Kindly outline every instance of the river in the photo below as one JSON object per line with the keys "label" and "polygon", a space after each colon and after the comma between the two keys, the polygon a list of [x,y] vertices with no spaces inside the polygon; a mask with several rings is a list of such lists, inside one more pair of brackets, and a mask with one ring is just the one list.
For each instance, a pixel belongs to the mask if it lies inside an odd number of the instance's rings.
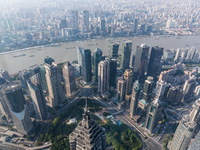
{"label": "river", "polygon": [[109,47],[112,43],[116,42],[120,44],[120,49],[119,53],[121,53],[123,48],[123,42],[127,41],[128,40],[132,41],[133,45],[133,51],[135,50],[136,46],[141,44],[144,43],[151,47],[152,46],[158,46],[163,47],[166,49],[189,48],[193,47],[200,48],[200,36],[184,36],[178,37],[178,38],[174,36],[175,37],[130,37],[116,38],[112,39],[112,38],[81,41],[72,42],[68,43],[62,43],[56,46],[43,47],[39,48],[31,48],[24,50],[6,53],[1,53],[0,56],[0,67],[1,71],[2,69],[6,70],[11,74],[17,73],[18,71],[29,68],[29,66],[36,64],[42,64],[44,59],[46,56],[50,56],[55,59],[55,62],[59,63],[64,62],[68,60],[69,61],[77,60],[77,47],[89,48],[92,52],[93,53],[96,48],[98,48],[102,49],[104,55],[108,55],[110,51]]}

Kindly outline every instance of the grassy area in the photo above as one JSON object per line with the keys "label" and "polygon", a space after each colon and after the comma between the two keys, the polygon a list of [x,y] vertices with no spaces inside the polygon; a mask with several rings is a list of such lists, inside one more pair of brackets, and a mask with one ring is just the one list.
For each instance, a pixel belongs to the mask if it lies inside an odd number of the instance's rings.
{"label": "grassy area", "polygon": [[129,127],[123,124],[119,126],[117,125],[111,124],[107,124],[103,126],[106,130],[106,140],[108,145],[112,145],[115,149],[116,150],[137,150],[141,148],[142,147],[142,143],[140,139],[137,137],[135,133],[128,128]]}

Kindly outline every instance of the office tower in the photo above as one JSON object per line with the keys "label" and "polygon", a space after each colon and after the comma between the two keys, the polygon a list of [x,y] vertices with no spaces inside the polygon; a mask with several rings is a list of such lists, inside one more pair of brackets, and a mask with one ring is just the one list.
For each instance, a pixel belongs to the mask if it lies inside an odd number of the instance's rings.
{"label": "office tower", "polygon": [[107,93],[109,89],[109,79],[110,67],[109,62],[108,60],[105,60],[101,61],[98,65],[98,93],[99,91],[102,95]]}
{"label": "office tower", "polygon": [[176,105],[176,104],[180,103],[183,96],[183,91],[181,87],[179,86],[175,86],[177,87],[171,86],[173,87],[170,87],[168,92],[167,95],[166,99],[168,103],[172,105]]}
{"label": "office tower", "polygon": [[130,95],[132,91],[132,85],[133,77],[133,73],[131,69],[126,69],[123,75],[124,80],[125,78],[126,84],[126,95]]}
{"label": "office tower", "polygon": [[0,70],[0,77],[5,79],[6,81],[10,82],[11,80],[11,78],[9,74],[6,70]]}
{"label": "office tower", "polygon": [[87,104],[83,115],[83,119],[78,125],[75,129],[69,136],[70,146],[70,150],[86,149],[87,150],[105,150],[106,148],[106,136],[105,129],[99,126],[98,125],[96,122],[91,119],[91,115],[89,111],[88,112]]}
{"label": "office tower", "polygon": [[199,150],[200,146],[200,130],[196,135],[194,139],[191,143],[191,144],[188,149],[189,150]]}
{"label": "office tower", "polygon": [[134,33],[136,34],[138,31],[138,19],[135,19],[134,24]]}
{"label": "office tower", "polygon": [[111,57],[117,59],[118,57],[119,44],[117,43],[116,43],[112,45],[111,48]]}
{"label": "office tower", "polygon": [[40,74],[37,74],[33,75],[30,79],[30,81],[28,81],[28,86],[30,94],[33,104],[34,108],[37,118],[37,119],[42,120],[46,119],[47,115],[47,111],[45,98],[43,93],[41,77],[40,78]]}
{"label": "office tower", "polygon": [[10,84],[4,88],[4,93],[6,97],[7,102],[9,106],[9,107],[15,127],[16,127],[17,131],[23,134],[28,134],[31,130],[33,127],[33,126],[29,113],[29,109],[28,111],[27,107],[23,93],[22,86],[19,84]]}
{"label": "office tower", "polygon": [[25,70],[21,70],[23,71],[19,71],[20,80],[22,84],[25,89],[28,89],[27,81],[30,79],[30,75],[31,75],[29,71]]}
{"label": "office tower", "polygon": [[51,57],[47,56],[44,60],[45,63],[51,65],[55,60]]}
{"label": "office tower", "polygon": [[167,95],[168,89],[169,91],[170,84],[167,83],[161,80],[159,80],[158,82],[157,80],[156,87],[156,93],[155,97],[159,99],[159,101],[164,101],[164,100]]}
{"label": "office tower", "polygon": [[96,82],[98,79],[98,65],[99,63],[102,59],[102,50],[98,48],[94,51],[94,78]]}
{"label": "office tower", "polygon": [[75,11],[69,11],[68,14],[68,28],[77,29],[79,28],[78,23],[78,11],[74,10]]}
{"label": "office tower", "polygon": [[91,53],[90,49],[84,49],[79,47],[77,50],[78,59],[78,63],[80,66],[81,70],[80,71],[83,79],[87,84],[87,82],[91,82],[92,78],[92,73],[91,68],[92,70],[91,61]]}
{"label": "office tower", "polygon": [[60,28],[62,29],[67,27],[67,20],[66,19],[62,19],[61,21],[60,19]]}
{"label": "office tower", "polygon": [[123,61],[122,68],[123,72],[124,70],[129,68],[130,62],[131,53],[132,49],[132,42],[131,41],[127,41],[124,46],[123,57]]}
{"label": "office tower", "polygon": [[185,101],[189,100],[189,97],[190,99],[196,87],[196,83],[195,78],[191,78],[193,77],[189,78],[187,81],[186,79],[183,89],[184,94],[183,99]]}
{"label": "office tower", "polygon": [[7,104],[6,102],[5,95],[3,93],[3,88],[9,84],[5,79],[0,77],[0,114],[1,114],[7,118],[5,119],[9,122],[12,121],[11,115]]}
{"label": "office tower", "polygon": [[160,104],[159,105],[159,101],[160,100],[156,99],[155,100],[151,102],[148,108],[145,122],[145,128],[152,133],[157,126],[159,121],[160,121],[162,116],[161,117],[162,113],[162,108]]}
{"label": "office tower", "polygon": [[200,100],[198,99],[194,104],[191,109],[191,110],[189,114],[184,116],[183,117],[178,126],[175,132],[174,136],[172,140],[169,144],[169,146],[168,144],[169,150],[186,150],[191,139],[192,138],[195,131],[198,126],[199,120],[200,104]]}
{"label": "office tower", "polygon": [[165,48],[161,48],[157,46],[154,47],[152,47],[149,61],[147,75],[150,76],[154,77],[154,79],[157,79],[157,77],[160,73],[162,65],[161,67],[161,59],[163,55],[163,49]]}
{"label": "office tower", "polygon": [[85,10],[84,12],[83,10],[83,26],[84,30],[83,28],[85,34],[86,31],[86,34],[89,30],[89,11]]}
{"label": "office tower", "polygon": [[30,71],[29,69],[31,76],[36,74],[40,74],[40,66],[38,65],[32,65],[34,66],[30,66]]}
{"label": "office tower", "polygon": [[130,115],[132,119],[133,117],[133,116],[137,114],[137,110],[139,97],[140,89],[140,85],[138,81],[136,80],[133,86],[132,94],[131,98],[130,109]]}
{"label": "office tower", "polygon": [[101,36],[105,36],[106,34],[106,22],[104,18],[101,18],[100,22],[100,26]]}
{"label": "office tower", "polygon": [[117,93],[117,101],[121,103],[121,102],[125,100],[126,94],[126,81],[121,77],[119,78],[118,78]]}
{"label": "office tower", "polygon": [[145,74],[147,70],[148,65],[148,61],[149,47],[143,44],[141,46],[137,46],[136,51],[134,63],[134,65],[133,70],[134,68],[134,73],[135,79],[139,79],[139,82],[142,83],[144,82],[145,78]]}
{"label": "office tower", "polygon": [[187,150],[188,146],[188,145],[190,141],[193,136],[196,126],[196,123],[191,121],[190,120],[188,116],[184,116],[180,122],[175,132],[174,136],[172,140],[168,145],[169,150]]}
{"label": "office tower", "polygon": [[143,94],[143,98],[146,102],[147,103],[151,101],[153,88],[154,86],[154,78],[150,76],[148,76],[144,83]]}
{"label": "office tower", "polygon": [[142,35],[146,34],[146,26],[147,25],[143,24],[140,26],[140,30]]}
{"label": "office tower", "polygon": [[72,97],[76,94],[77,90],[76,85],[75,74],[75,70],[73,66],[67,61],[63,68],[62,73],[63,71],[63,76],[65,85],[66,95],[68,97]]}
{"label": "office tower", "polygon": [[65,100],[63,91],[61,83],[62,77],[61,79],[61,74],[58,68],[57,64],[53,63],[51,65],[47,64],[44,64],[46,74],[45,74],[47,86],[48,92],[47,100],[48,100],[50,107],[56,107],[60,105],[58,104],[61,104]]}
{"label": "office tower", "polygon": [[109,83],[109,87],[116,88],[116,82],[117,68],[117,59],[112,59],[111,57],[110,62],[110,78],[108,79],[110,79]]}

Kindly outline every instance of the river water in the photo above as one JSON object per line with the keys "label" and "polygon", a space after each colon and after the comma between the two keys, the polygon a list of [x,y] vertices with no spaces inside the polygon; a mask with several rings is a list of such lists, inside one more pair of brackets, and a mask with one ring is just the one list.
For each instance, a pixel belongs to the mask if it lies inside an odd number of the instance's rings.
{"label": "river water", "polygon": [[178,37],[178,38],[174,36],[175,37],[128,37],[118,38],[110,39],[112,38],[104,39],[100,39],[83,41],[79,41],[67,43],[63,43],[56,46],[43,47],[39,48],[31,48],[24,50],[7,53],[4,53],[0,54],[0,70],[3,69],[7,70],[10,74],[16,73],[21,70],[30,68],[28,67],[35,64],[42,64],[44,59],[46,56],[50,56],[54,58],[56,63],[61,63],[61,62],[77,60],[77,47],[89,48],[92,52],[93,53],[96,48],[98,48],[102,49],[104,55],[108,55],[110,51],[110,48],[109,48],[112,43],[116,42],[120,44],[120,49],[119,53],[122,53],[123,43],[124,42],[128,40],[132,41],[133,45],[133,51],[135,51],[136,46],[141,44],[144,43],[151,47],[152,46],[158,46],[163,47],[166,49],[189,48],[193,47],[200,48],[200,36],[184,36]]}

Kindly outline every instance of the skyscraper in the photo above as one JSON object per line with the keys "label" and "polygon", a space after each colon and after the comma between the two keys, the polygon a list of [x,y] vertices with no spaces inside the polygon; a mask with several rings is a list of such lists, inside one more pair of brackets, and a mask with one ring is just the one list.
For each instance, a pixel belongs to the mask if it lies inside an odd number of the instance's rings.
{"label": "skyscraper", "polygon": [[134,24],[134,33],[137,34],[138,30],[138,19],[135,19]]}
{"label": "skyscraper", "polygon": [[89,82],[91,82],[92,78],[92,73],[91,68],[92,70],[91,61],[91,53],[90,49],[84,49],[79,47],[77,50],[78,60],[78,64],[80,65],[81,69],[80,71],[83,79],[86,83]]}
{"label": "skyscraper", "polygon": [[137,46],[136,51],[134,63],[134,68],[133,66],[135,79],[139,79],[139,82],[142,83],[144,82],[145,78],[145,73],[147,72],[148,62],[149,47],[143,44],[141,46]]}
{"label": "skyscraper", "polygon": [[140,85],[138,81],[136,80],[133,86],[132,94],[131,98],[130,109],[130,114],[131,118],[135,115],[137,114],[138,101],[139,99],[138,100],[140,91]]}
{"label": "skyscraper", "polygon": [[159,103],[158,99],[155,99],[155,100],[151,102],[148,108],[147,115],[146,114],[145,128],[152,133],[157,126],[159,121],[160,121],[162,113],[162,108],[160,104]]}
{"label": "skyscraper", "polygon": [[89,11],[85,10],[84,12],[83,10],[83,28],[85,29],[83,29],[85,33],[86,31],[86,34],[89,30]]}
{"label": "skyscraper", "polygon": [[159,99],[159,101],[164,101],[166,96],[167,96],[167,93],[169,89],[170,85],[170,84],[165,82],[161,80],[159,80],[158,82],[157,80],[156,87],[156,93],[155,97]]}
{"label": "skyscraper", "polygon": [[115,88],[116,88],[116,82],[117,68],[117,59],[112,59],[111,57],[110,62],[110,78],[108,79],[110,79],[109,83],[110,87]]}
{"label": "skyscraper", "polygon": [[153,47],[152,47],[149,61],[147,75],[150,76],[154,77],[154,79],[157,79],[157,77],[160,73],[161,69],[161,59],[163,55],[163,52],[164,48],[161,48],[157,46]]}
{"label": "skyscraper", "polygon": [[19,84],[10,84],[4,88],[4,93],[6,97],[7,102],[9,106],[9,107],[15,127],[16,127],[17,131],[23,134],[28,134],[31,130],[33,127],[33,126],[29,113],[29,109],[28,111],[27,107],[23,93],[22,86]]}
{"label": "skyscraper", "polygon": [[106,22],[104,18],[101,18],[100,21],[100,26],[101,36],[105,36],[106,34]]}
{"label": "skyscraper", "polygon": [[98,93],[99,91],[102,95],[107,93],[109,89],[109,78],[110,68],[109,61],[107,60],[103,60],[105,61],[101,61],[98,65]]}
{"label": "skyscraper", "polygon": [[[187,150],[188,146],[189,143],[194,134],[195,130],[197,126],[198,121],[199,122],[199,118],[200,100],[197,100],[195,106],[194,104],[191,110],[189,115],[185,115],[180,122],[175,132],[174,136],[172,140],[168,145],[169,150]],[[198,120],[197,119],[198,117]]]}
{"label": "skyscraper", "polygon": [[111,48],[111,57],[117,59],[118,57],[119,44],[117,43],[116,43],[112,45]]}
{"label": "skyscraper", "polygon": [[185,101],[189,99],[193,93],[195,89],[196,85],[196,83],[195,78],[188,78],[190,79],[186,80],[183,88],[184,95],[183,100]]}
{"label": "skyscraper", "polygon": [[194,139],[188,149],[189,150],[199,150],[200,144],[200,130],[196,135]]}
{"label": "skyscraper", "polygon": [[171,105],[175,105],[181,102],[183,96],[183,92],[182,87],[178,86],[174,87],[173,85],[172,87],[170,87],[168,92],[167,95],[166,99],[168,103],[169,102]]}
{"label": "skyscraper", "polygon": [[132,49],[132,42],[131,41],[127,41],[124,45],[123,58],[122,70],[124,71],[124,70],[129,68],[130,62],[131,53]]}
{"label": "skyscraper", "polygon": [[73,97],[77,91],[76,85],[75,74],[75,70],[73,66],[67,61],[63,68],[62,73],[63,71],[63,76],[65,84],[66,96],[69,97]]}
{"label": "skyscraper", "polygon": [[125,101],[126,93],[126,81],[121,77],[119,78],[118,78],[117,93],[117,101],[121,103],[121,102]]}
{"label": "skyscraper", "polygon": [[78,11],[74,10],[73,11],[69,11],[68,14],[68,27],[74,29],[78,29],[79,28],[78,23]]}
{"label": "skyscraper", "polygon": [[83,115],[83,119],[78,125],[75,129],[69,136],[70,146],[70,150],[79,150],[77,149],[83,150],[81,149],[90,150],[105,150],[106,148],[106,138],[105,129],[101,127],[99,127],[97,123],[91,119],[90,113],[88,110],[87,106],[86,105],[85,111]]}
{"label": "skyscraper", "polygon": [[5,80],[9,82],[10,80],[11,82],[11,78],[9,74],[6,70],[0,70],[0,77],[5,79]]}
{"label": "skyscraper", "polygon": [[46,101],[45,100],[43,92],[42,87],[41,79],[39,74],[36,74],[31,77],[29,83],[28,81],[28,86],[31,98],[32,98],[32,100],[34,108],[36,114],[38,119],[42,120],[46,119],[47,115]]}
{"label": "skyscraper", "polygon": [[98,48],[94,51],[94,78],[96,82],[98,79],[98,65],[99,63],[102,59],[102,50]]}
{"label": "skyscraper", "polygon": [[146,102],[147,103],[151,101],[153,88],[154,84],[153,77],[149,76],[148,76],[144,83],[143,94],[143,98]]}
{"label": "skyscraper", "polygon": [[65,98],[64,99],[64,94],[63,89],[61,83],[61,73],[58,68],[57,64],[53,63],[51,64],[53,65],[45,64],[44,65],[46,73],[45,75],[47,84],[48,94],[47,99],[49,103],[50,107],[56,107],[63,102],[64,102]]}
{"label": "skyscraper", "polygon": [[124,80],[125,78],[126,84],[126,95],[130,95],[132,91],[132,85],[133,77],[133,73],[131,69],[126,69],[123,75]]}
{"label": "skyscraper", "polygon": [[27,81],[29,80],[30,76],[30,72],[26,70],[21,70],[23,71],[19,71],[20,80],[22,84],[25,89],[28,89]]}

